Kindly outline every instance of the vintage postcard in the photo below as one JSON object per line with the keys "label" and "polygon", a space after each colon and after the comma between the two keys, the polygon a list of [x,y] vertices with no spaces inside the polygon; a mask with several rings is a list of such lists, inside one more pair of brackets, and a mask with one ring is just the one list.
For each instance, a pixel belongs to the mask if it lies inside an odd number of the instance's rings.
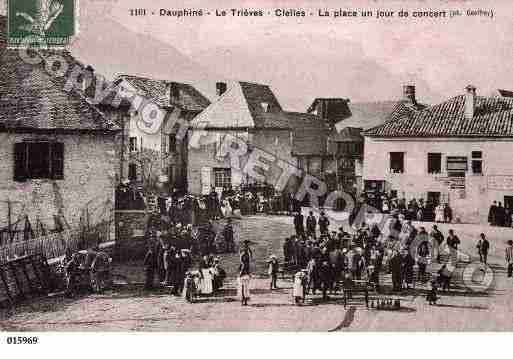
{"label": "vintage postcard", "polygon": [[507,1],[186,0],[1,0],[0,19],[0,326],[2,345],[36,346],[44,333],[87,332],[460,332],[513,331],[513,88],[512,37],[513,4]]}

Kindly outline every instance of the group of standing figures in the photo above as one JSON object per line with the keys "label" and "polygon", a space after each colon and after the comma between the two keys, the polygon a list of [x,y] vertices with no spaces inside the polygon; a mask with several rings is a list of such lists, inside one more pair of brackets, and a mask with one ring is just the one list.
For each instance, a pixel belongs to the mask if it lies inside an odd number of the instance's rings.
{"label": "group of standing figures", "polygon": [[[341,227],[338,231],[329,231],[324,224],[329,222],[322,213],[318,220],[311,211],[307,220],[307,231],[302,228],[303,216],[297,212],[294,218],[295,235],[285,239],[283,250],[285,261],[299,269],[295,276],[294,295],[296,302],[301,302],[310,291],[313,295],[317,290],[321,290],[324,299],[328,299],[327,292],[336,293],[340,286],[345,286],[360,280],[373,283],[379,293],[381,274],[391,274],[392,284],[392,291],[397,292],[413,288],[416,282],[429,283],[431,290],[428,301],[436,303],[438,287],[449,291],[454,268],[458,260],[458,251],[461,241],[451,228],[445,237],[435,224],[429,234],[423,226],[415,227],[410,220],[406,220],[397,215],[391,215],[380,229],[377,224],[368,225],[363,221],[352,236]],[[484,233],[481,233],[476,243],[477,253],[481,262],[486,265],[490,244]],[[317,237],[317,223],[322,224],[319,237]],[[449,260],[442,261],[442,253],[447,253]],[[513,273],[513,263],[510,267]],[[510,261],[513,255],[511,250]]]}

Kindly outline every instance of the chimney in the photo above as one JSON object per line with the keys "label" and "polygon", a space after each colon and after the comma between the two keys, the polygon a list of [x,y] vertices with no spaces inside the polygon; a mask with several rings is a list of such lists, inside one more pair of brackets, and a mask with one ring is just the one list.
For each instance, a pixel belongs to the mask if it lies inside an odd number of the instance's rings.
{"label": "chimney", "polygon": [[216,85],[216,92],[218,97],[223,95],[226,92],[227,88],[227,84],[224,82],[217,82]]}
{"label": "chimney", "polygon": [[465,95],[464,114],[466,119],[471,119],[474,117],[476,101],[476,89],[473,85],[469,85],[464,89],[466,90]]}
{"label": "chimney", "polygon": [[170,82],[168,85],[169,94],[169,98],[171,103],[178,101],[180,96],[179,93],[178,84],[175,82]]}
{"label": "chimney", "polygon": [[403,85],[403,100],[415,105],[417,104],[416,97],[415,86],[413,85]]}

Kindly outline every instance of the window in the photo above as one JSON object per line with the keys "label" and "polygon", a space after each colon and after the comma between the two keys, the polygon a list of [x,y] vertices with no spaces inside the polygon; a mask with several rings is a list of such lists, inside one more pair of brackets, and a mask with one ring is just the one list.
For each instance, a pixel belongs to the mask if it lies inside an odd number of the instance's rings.
{"label": "window", "polygon": [[129,140],[129,148],[130,152],[136,152],[137,150],[137,137],[130,137]]}
{"label": "window", "polygon": [[27,179],[63,179],[64,161],[64,143],[44,141],[38,142],[26,142],[16,143],[14,149],[14,180],[21,183]]}
{"label": "window", "polygon": [[359,155],[363,152],[363,145],[362,143],[352,142],[338,142],[337,145],[337,153],[339,154],[352,156]]}
{"label": "window", "polygon": [[404,171],[404,152],[390,152],[390,172],[393,173],[403,173]]}
{"label": "window", "polygon": [[129,163],[128,177],[130,181],[134,181],[137,180],[137,165],[133,163],[131,163],[130,165]]}
{"label": "window", "polygon": [[431,174],[437,174],[441,173],[442,165],[442,157],[441,153],[428,153],[427,157],[428,165],[428,173]]}
{"label": "window", "polygon": [[447,157],[446,161],[447,163],[447,170],[448,172],[459,171],[467,171],[467,165],[468,167],[467,161],[467,157],[450,156],[452,157]]}
{"label": "window", "polygon": [[338,159],[338,165],[339,170],[343,171],[346,170],[354,170],[354,164],[355,160],[350,158],[343,157]]}
{"label": "window", "polygon": [[176,147],[176,135],[174,134],[169,134],[168,139],[168,147],[169,145],[168,152],[171,153],[175,153],[177,152]]}
{"label": "window", "polygon": [[214,179],[214,185],[217,189],[218,187],[223,188],[227,187],[231,188],[231,169],[229,168],[215,168],[213,169]]}
{"label": "window", "polygon": [[482,159],[482,152],[480,151],[472,151],[472,170],[473,174],[477,174],[479,175],[483,174]]}

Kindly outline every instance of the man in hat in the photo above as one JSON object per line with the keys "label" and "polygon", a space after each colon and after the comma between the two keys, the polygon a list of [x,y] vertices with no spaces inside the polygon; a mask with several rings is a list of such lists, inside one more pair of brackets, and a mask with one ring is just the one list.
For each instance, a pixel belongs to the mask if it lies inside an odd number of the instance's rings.
{"label": "man in hat", "polygon": [[175,262],[175,248],[170,245],[167,245],[163,255],[163,259],[165,272],[165,279],[164,281],[166,286],[170,286],[172,281]]}
{"label": "man in hat", "polygon": [[215,257],[214,259],[214,263],[212,268],[213,276],[213,286],[214,294],[219,289],[222,287],[224,279],[226,278],[226,273],[220,264],[220,257]]}
{"label": "man in hat", "polygon": [[271,255],[269,260],[268,263],[268,273],[270,276],[271,280],[270,285],[270,289],[277,289],[277,280],[279,269],[279,263],[276,256],[274,255],[275,254]]}
{"label": "man in hat", "polygon": [[226,247],[226,251],[229,253],[235,253],[234,234],[231,218],[228,218],[225,226],[223,230],[223,235],[225,242]]}
{"label": "man in hat", "polygon": [[505,251],[505,256],[507,268],[507,277],[510,278],[513,276],[513,240],[508,240],[507,244],[508,244]]}
{"label": "man in hat", "polygon": [[172,294],[179,296],[183,289],[186,271],[183,264],[181,253],[176,253],[173,263],[174,264],[172,280],[173,290]]}
{"label": "man in hat", "polygon": [[451,228],[448,233],[448,235],[446,239],[446,242],[449,248],[451,255],[451,259],[455,264],[457,261],[457,255],[458,247],[461,243],[457,235],[455,235],[453,230]]}
{"label": "man in hat", "polygon": [[330,223],[327,217],[326,216],[324,211],[321,211],[320,216],[318,222],[320,230],[321,236],[322,234],[326,235],[328,231],[328,228]]}
{"label": "man in hat", "polygon": [[310,211],[308,216],[306,220],[307,235],[310,236],[312,236],[315,240],[316,236],[316,231],[317,221],[315,216],[314,216],[312,211]]}
{"label": "man in hat", "polygon": [[250,262],[251,256],[249,252],[249,247],[244,249],[240,257],[239,274],[239,284],[238,293],[241,300],[241,305],[246,306],[250,297]]}
{"label": "man in hat", "polygon": [[484,233],[481,233],[478,242],[476,246],[477,247],[480,260],[481,263],[487,264],[487,258],[490,244],[486,237]]}
{"label": "man in hat", "polygon": [[319,277],[321,285],[323,300],[327,300],[329,299],[327,293],[328,289],[330,291],[332,290],[333,280],[333,273],[332,268],[329,264],[325,259],[319,269]]}
{"label": "man in hat", "polygon": [[294,226],[296,233],[297,236],[303,236],[304,234],[304,216],[300,213],[302,212],[296,212],[296,214],[294,216]]}
{"label": "man in hat", "polygon": [[430,234],[432,246],[434,251],[436,255],[436,259],[438,263],[441,263],[440,250],[441,245],[444,241],[444,237],[440,230],[438,229],[437,225],[433,225],[433,229]]}
{"label": "man in hat", "polygon": [[145,283],[145,290],[149,290],[153,289],[154,280],[156,265],[156,259],[155,252],[152,248],[151,245],[147,252],[144,259],[145,273],[146,278]]}
{"label": "man in hat", "polygon": [[488,221],[492,227],[496,225],[496,218],[497,206],[497,202],[495,201],[492,202],[494,203],[490,206],[488,216]]}
{"label": "man in hat", "polygon": [[393,291],[398,292],[402,291],[402,268],[403,264],[402,262],[402,258],[399,252],[394,252],[391,258],[389,263],[391,270],[392,275]]}
{"label": "man in hat", "polygon": [[290,237],[286,237],[283,246],[283,251],[284,259],[285,263],[289,263],[291,260],[291,244],[290,246],[291,241]]}

